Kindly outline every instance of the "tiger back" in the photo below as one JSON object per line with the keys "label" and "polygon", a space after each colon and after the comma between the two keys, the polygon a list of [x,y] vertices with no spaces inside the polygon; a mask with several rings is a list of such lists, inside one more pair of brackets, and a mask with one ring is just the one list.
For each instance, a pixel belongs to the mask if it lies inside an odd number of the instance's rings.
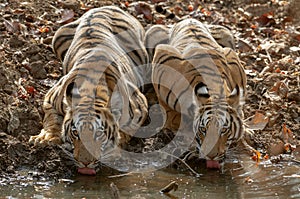
{"label": "tiger back", "polygon": [[232,143],[237,142],[243,137],[244,130],[242,106],[244,101],[246,82],[246,76],[243,68],[236,54],[231,48],[222,48],[213,37],[207,27],[200,22],[194,19],[186,19],[179,22],[169,30],[167,35],[164,29],[163,35],[167,36],[167,43],[157,45],[154,50],[154,55],[152,63],[153,72],[152,77],[155,91],[158,97],[159,102],[165,111],[165,121],[163,129],[174,132],[181,131],[194,131],[201,157],[207,159],[207,167],[214,168],[220,168],[225,156],[226,151]]}
{"label": "tiger back", "polygon": [[96,174],[100,161],[104,161],[116,153],[120,145],[127,141],[128,135],[133,135],[147,117],[147,102],[145,97],[138,88],[143,84],[143,74],[147,73],[148,56],[143,44],[144,36],[144,31],[137,19],[118,8],[113,6],[104,6],[106,7],[92,9],[77,20],[60,28],[56,33],[53,40],[54,51],[63,64],[63,77],[48,92],[45,97],[43,107],[45,114],[43,124],[44,128],[39,135],[31,137],[29,142],[38,145],[63,142],[66,147],[65,152],[71,157],[78,168],[78,172],[85,174]]}

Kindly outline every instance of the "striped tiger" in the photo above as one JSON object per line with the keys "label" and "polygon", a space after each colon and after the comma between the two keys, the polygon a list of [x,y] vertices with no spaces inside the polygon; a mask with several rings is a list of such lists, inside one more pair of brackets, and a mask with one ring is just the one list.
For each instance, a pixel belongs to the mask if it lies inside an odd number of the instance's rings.
{"label": "striped tiger", "polygon": [[119,147],[128,140],[128,135],[133,135],[146,118],[148,105],[145,97],[138,88],[143,84],[143,76],[147,71],[148,56],[143,43],[145,33],[143,28],[137,19],[118,8],[113,6],[106,6],[99,8],[91,9],[76,21],[63,26],[56,32],[52,43],[54,51],[63,64],[63,77],[49,90],[44,99],[43,108],[45,114],[43,122],[43,129],[39,135],[31,136],[29,142],[36,145],[41,145],[53,143],[67,146],[66,152],[74,161],[79,173],[92,175],[96,174],[100,161],[108,159],[118,151]]}
{"label": "striped tiger", "polygon": [[[155,25],[150,27],[147,31],[146,35],[151,35],[151,37],[146,37],[145,45],[148,50],[150,61],[153,56],[154,52],[154,47],[158,45],[159,44],[167,44],[169,38],[168,37],[168,33],[172,25],[164,26],[166,25]],[[213,37],[216,41],[217,43],[223,47],[228,47],[232,49],[235,49],[235,42],[234,37],[230,30],[224,26],[212,24],[203,24],[207,29],[207,30]],[[181,18],[175,14],[170,10],[162,6],[164,5],[160,4],[159,4],[154,6],[154,10],[158,13],[164,15],[166,19],[169,19],[177,23],[187,18],[187,16]]]}
{"label": "striped tiger", "polygon": [[212,32],[203,24],[195,19],[184,19],[170,28],[160,25],[154,26],[146,32],[146,37],[145,42],[151,58],[151,50],[153,54],[152,68],[153,70],[152,77],[153,85],[158,98],[159,103],[165,112],[165,121],[162,129],[173,132],[182,131],[191,132],[195,133],[196,142],[200,153],[200,157],[206,159],[207,168],[221,168],[223,161],[224,163],[225,153],[231,144],[240,141],[244,142],[243,137],[245,129],[243,121],[243,114],[242,107],[244,103],[244,99],[246,86],[246,75],[237,55],[230,47],[222,47],[214,38]]}
{"label": "striped tiger", "polygon": [[[153,25],[146,31],[146,35],[145,44],[149,57],[150,60],[152,60],[154,54],[155,48],[158,44],[167,44],[169,41],[169,32],[171,29],[173,25]],[[229,29],[223,26],[217,25],[213,25],[203,24],[203,25],[212,36],[217,43],[221,46],[230,48],[234,50],[235,48],[235,41],[233,36]]]}

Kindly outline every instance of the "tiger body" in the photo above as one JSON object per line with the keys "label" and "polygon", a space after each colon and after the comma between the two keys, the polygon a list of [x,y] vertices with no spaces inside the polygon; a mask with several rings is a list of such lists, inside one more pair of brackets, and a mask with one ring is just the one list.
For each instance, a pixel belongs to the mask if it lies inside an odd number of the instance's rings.
{"label": "tiger body", "polygon": [[[146,40],[146,45],[153,55],[152,67],[153,71],[152,76],[153,85],[158,98],[159,103],[165,111],[165,121],[163,129],[174,132],[181,131],[192,131],[195,135],[197,144],[201,158],[205,158],[209,162],[215,162],[206,165],[212,168],[219,168],[224,159],[225,153],[231,143],[239,141],[243,136],[244,130],[242,106],[244,102],[246,83],[246,76],[243,68],[235,52],[231,49],[231,45],[223,48],[214,38],[208,28],[200,22],[194,19],[186,19],[177,23],[171,28],[160,26],[153,27],[146,32]],[[160,39],[160,41],[150,41],[155,37]],[[147,39],[149,44],[156,43],[151,46],[147,45]]]}
{"label": "tiger body", "polygon": [[90,10],[77,20],[61,27],[56,33],[53,40],[53,49],[57,56],[62,61],[64,75],[46,94],[43,106],[45,114],[43,124],[44,128],[39,135],[30,137],[30,142],[36,144],[59,143],[69,144],[72,149],[74,161],[78,167],[78,171],[85,174],[95,174],[99,161],[108,157],[122,145],[127,139],[126,133],[133,135],[135,131],[144,121],[147,116],[147,102],[145,97],[138,88],[143,84],[143,74],[147,69],[148,57],[143,42],[145,34],[142,26],[134,17],[113,6],[107,6]]}
{"label": "tiger body", "polygon": [[[147,50],[149,58],[149,60],[152,60],[154,55],[155,47],[160,44],[168,44],[169,42],[169,33],[173,26],[174,25],[154,25],[147,30],[146,35],[147,35],[145,39],[145,46]],[[213,25],[203,24],[203,25],[212,36],[217,43],[221,46],[230,48],[234,50],[235,48],[235,41],[233,36],[229,29],[223,26],[217,25]]]}

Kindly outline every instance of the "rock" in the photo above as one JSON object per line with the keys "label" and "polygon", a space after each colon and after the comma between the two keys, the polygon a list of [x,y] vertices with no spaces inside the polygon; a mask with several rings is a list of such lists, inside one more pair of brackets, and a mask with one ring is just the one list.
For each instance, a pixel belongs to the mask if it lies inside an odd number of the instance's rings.
{"label": "rock", "polygon": [[25,41],[19,37],[15,35],[13,35],[8,42],[11,48],[17,48],[23,46],[25,43]]}
{"label": "rock", "polygon": [[41,61],[38,61],[31,63],[30,68],[31,66],[31,73],[34,78],[39,79],[45,79],[47,77],[47,73],[45,69],[44,68],[44,63]]}

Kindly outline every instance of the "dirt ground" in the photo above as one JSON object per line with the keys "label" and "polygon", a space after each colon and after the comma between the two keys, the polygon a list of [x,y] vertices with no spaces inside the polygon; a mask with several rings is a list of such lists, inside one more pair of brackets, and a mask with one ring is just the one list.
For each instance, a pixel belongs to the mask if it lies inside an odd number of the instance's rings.
{"label": "dirt ground", "polygon": [[[65,161],[60,149],[57,146],[42,148],[28,146],[29,136],[38,134],[42,128],[43,111],[41,107],[44,95],[62,75],[61,64],[52,52],[51,45],[52,38],[57,29],[62,25],[78,18],[89,9],[105,5],[116,5],[128,11],[138,18],[147,29],[152,24],[169,24],[174,22],[149,9],[142,6],[127,6],[133,1],[81,1],[71,0],[63,1],[41,0],[0,0],[0,132],[0,175],[13,175],[18,168],[27,167],[38,172],[31,175],[36,175],[40,172],[55,177],[62,176],[70,176],[74,171],[71,163]],[[246,121],[250,128],[255,129],[253,135],[247,138],[251,145],[263,153],[275,156],[293,151],[299,151],[300,137],[300,7],[299,1],[263,0],[243,0],[221,1],[215,0],[175,1],[154,0],[146,2],[153,6],[160,2],[172,10],[179,16],[189,16],[209,24],[217,24],[227,26],[235,35],[237,51],[245,67],[248,79],[246,104],[244,110]]]}

